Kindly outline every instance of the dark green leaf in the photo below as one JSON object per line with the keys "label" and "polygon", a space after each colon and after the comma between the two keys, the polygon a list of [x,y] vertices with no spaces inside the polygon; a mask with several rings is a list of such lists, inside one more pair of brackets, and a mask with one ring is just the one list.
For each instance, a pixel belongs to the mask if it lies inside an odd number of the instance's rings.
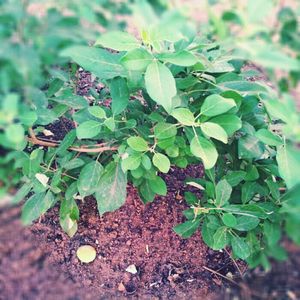
{"label": "dark green leaf", "polygon": [[196,231],[200,225],[200,220],[196,219],[196,220],[187,221],[174,227],[173,230],[178,234],[184,238],[188,238],[192,236]]}
{"label": "dark green leaf", "polygon": [[127,178],[120,165],[121,164],[112,163],[106,167],[105,171],[101,177],[100,181],[97,187],[96,198],[100,215],[104,214],[105,212],[109,212],[114,211],[119,208],[125,203],[126,197]]}

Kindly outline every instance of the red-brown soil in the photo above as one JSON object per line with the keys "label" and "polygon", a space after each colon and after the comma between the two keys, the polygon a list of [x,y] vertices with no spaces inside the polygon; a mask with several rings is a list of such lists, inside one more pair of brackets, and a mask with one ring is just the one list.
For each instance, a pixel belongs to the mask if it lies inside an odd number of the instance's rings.
{"label": "red-brown soil", "polygon": [[[235,267],[226,253],[210,251],[203,243],[199,232],[187,240],[181,238],[172,231],[173,226],[183,221],[182,210],[186,209],[182,199],[184,171],[176,169],[167,178],[170,192],[167,197],[158,198],[152,203],[146,205],[142,204],[134,188],[129,186],[127,202],[122,208],[113,213],[107,213],[101,219],[98,214],[95,200],[90,198],[80,205],[81,218],[78,232],[71,240],[60,228],[58,218],[58,207],[54,208],[30,228],[22,229],[18,221],[19,209],[15,208],[2,211],[0,219],[0,238],[1,242],[0,255],[0,279],[1,299],[79,299],[95,298],[102,299],[126,297],[142,299],[189,299],[209,298],[214,289],[221,285],[222,281],[202,267],[214,268],[225,276],[228,272],[235,273]],[[92,245],[97,251],[97,258],[93,263],[84,265],[76,257],[76,249],[83,244]],[[188,173],[192,176],[200,176],[202,171],[200,166],[190,167]],[[133,275],[124,270],[133,263],[139,272]]]}

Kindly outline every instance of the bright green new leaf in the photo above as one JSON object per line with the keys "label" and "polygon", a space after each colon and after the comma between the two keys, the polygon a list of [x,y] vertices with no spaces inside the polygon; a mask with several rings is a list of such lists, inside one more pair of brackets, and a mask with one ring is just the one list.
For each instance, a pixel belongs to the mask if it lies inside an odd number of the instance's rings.
{"label": "bright green new leaf", "polygon": [[175,124],[165,123],[161,123],[163,122],[159,123],[154,127],[154,133],[156,138],[159,139],[167,139],[173,137],[177,134],[177,129]]}
{"label": "bright green new leaf", "polygon": [[96,41],[95,45],[100,45],[106,48],[108,48],[119,51],[129,51],[133,49],[137,48],[140,46],[140,42],[133,36],[130,34],[126,32],[118,31],[111,31],[101,35],[101,37]]}
{"label": "bright green new leaf", "polygon": [[77,183],[78,190],[82,198],[91,195],[97,190],[100,179],[101,176],[103,172],[103,168],[101,164],[97,161],[92,161],[83,167],[80,173]]}
{"label": "bright green new leaf", "polygon": [[106,114],[104,110],[104,109],[99,106],[90,106],[88,109],[89,113],[93,116],[97,118],[102,119],[106,118]]}
{"label": "bright green new leaf", "polygon": [[142,48],[138,48],[130,51],[121,58],[121,64],[127,69],[133,71],[144,71],[147,67],[153,60],[153,56],[146,50]]}
{"label": "bright green new leaf", "polygon": [[213,118],[208,121],[219,125],[227,132],[228,136],[232,136],[231,135],[242,127],[242,123],[240,118],[235,115],[229,114],[224,114],[226,115],[221,115]]}
{"label": "bright green new leaf", "polygon": [[195,136],[192,140],[190,146],[191,151],[193,155],[202,159],[205,169],[211,169],[216,163],[218,157],[218,153],[213,143],[203,137],[199,137]]}
{"label": "bright green new leaf", "polygon": [[109,87],[112,99],[112,111],[114,115],[118,115],[119,114],[127,107],[129,100],[129,91],[126,78],[120,77],[116,77],[111,80],[109,84]]}
{"label": "bright green new leaf", "polygon": [[148,150],[148,144],[143,138],[139,137],[131,137],[127,139],[127,144],[134,150],[139,152],[143,152]]}
{"label": "bright green new leaf", "polygon": [[219,115],[225,113],[231,109],[231,108],[236,107],[236,103],[233,99],[225,98],[217,94],[213,94],[205,98],[205,99],[201,107],[201,114],[211,117]]}
{"label": "bright green new leaf", "polygon": [[188,126],[193,126],[195,123],[195,118],[193,114],[189,109],[185,108],[177,108],[172,111],[171,115],[175,118],[182,124]]}
{"label": "bright green new leaf", "polygon": [[204,134],[208,136],[216,139],[221,141],[226,144],[228,143],[228,137],[226,131],[219,125],[215,123],[210,122],[206,122],[202,124],[201,125],[200,127]]}
{"label": "bright green new leaf", "polygon": [[175,65],[182,66],[186,66],[186,67],[195,65],[198,61],[198,59],[190,52],[186,50],[183,50],[178,52],[172,53],[164,53],[159,55],[158,58],[163,61],[168,62]]}
{"label": "bright green new leaf", "polygon": [[170,168],[170,162],[168,158],[168,157],[163,154],[159,153],[155,153],[152,160],[154,165],[155,166],[163,173],[168,173],[168,172]]}
{"label": "bright green new leaf", "polygon": [[127,180],[126,173],[123,172],[120,164],[112,163],[107,166],[103,174],[97,187],[97,190],[95,195],[96,197],[98,208],[100,215],[102,215],[106,212],[110,212],[115,210],[122,206],[125,202],[126,198],[126,194]]}
{"label": "bright green new leaf", "polygon": [[141,155],[139,154],[135,154],[127,157],[121,161],[121,164],[123,172],[126,173],[126,171],[130,170],[134,170],[138,168],[140,166],[141,162]]}
{"label": "bright green new leaf", "polygon": [[76,132],[78,139],[87,139],[92,138],[96,136],[100,133],[102,124],[99,122],[92,120],[88,120],[90,121],[86,121],[78,126],[76,129]]}
{"label": "bright green new leaf", "polygon": [[103,124],[111,131],[115,131],[116,125],[114,118],[115,117],[109,117],[111,118],[107,118],[104,122]]}
{"label": "bright green new leaf", "polygon": [[177,93],[176,89],[175,80],[170,70],[166,66],[161,63],[157,61],[153,61],[152,63],[148,65],[145,75],[145,83],[147,92],[151,98],[165,109],[169,113],[175,108],[175,104],[173,98]]}

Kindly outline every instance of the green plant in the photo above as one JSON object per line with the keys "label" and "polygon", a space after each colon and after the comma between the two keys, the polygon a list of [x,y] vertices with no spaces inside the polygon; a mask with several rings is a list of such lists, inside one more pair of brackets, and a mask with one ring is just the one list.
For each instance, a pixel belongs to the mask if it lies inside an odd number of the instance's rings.
{"label": "green plant", "polygon": [[[291,129],[292,124],[299,124],[299,118],[294,109],[294,102],[286,96],[281,96],[288,104],[283,110],[276,91],[271,89],[265,83],[246,81],[249,72],[240,69],[245,60],[245,46],[238,47],[234,53],[225,37],[220,43],[214,33],[209,34],[210,39],[197,35],[195,26],[177,11],[166,11],[158,18],[147,2],[140,1],[132,10],[138,17],[140,33],[139,39],[123,31],[109,31],[100,36],[93,47],[78,45],[63,48],[58,59],[65,68],[56,70],[57,76],[43,93],[40,89],[36,98],[32,95],[26,99],[34,100],[33,105],[23,102],[24,110],[34,118],[27,122],[13,116],[12,126],[24,126],[25,130],[14,130],[18,133],[24,132],[18,141],[25,147],[24,134],[28,133],[27,140],[32,147],[17,153],[16,160],[23,173],[24,184],[13,199],[16,203],[29,196],[23,207],[22,216],[23,224],[29,224],[58,202],[60,206],[60,224],[71,237],[76,233],[79,216],[78,202],[90,195],[96,198],[100,215],[115,210],[125,203],[127,182],[131,182],[138,190],[142,200],[146,203],[154,200],[156,194],[165,196],[168,188],[159,173],[167,173],[172,164],[184,169],[190,163],[202,163],[205,169],[205,177],[187,182],[202,190],[203,196],[199,199],[191,193],[186,193],[186,200],[190,207],[184,213],[188,221],[175,227],[176,232],[186,238],[200,228],[205,242],[215,250],[230,246],[235,257],[244,259],[252,266],[262,264],[265,268],[269,267],[268,256],[285,259],[286,253],[279,243],[283,229],[294,241],[299,243],[299,180],[296,167],[300,165],[300,154],[291,140],[295,134]],[[99,95],[95,93],[87,99],[74,93],[77,64],[91,73],[106,86]],[[62,141],[49,141],[38,136],[45,126],[62,117],[70,120],[77,126],[68,132]],[[297,69],[298,61],[280,52],[281,62],[276,61],[276,66],[288,61],[291,72]],[[220,30],[218,19],[212,17],[215,28]],[[5,96],[18,99],[17,95],[9,93]],[[67,68],[70,57],[73,63]],[[8,134],[9,139],[18,136]],[[111,105],[105,105],[108,99]]]}
{"label": "green plant", "polygon": [[[59,52],[70,45],[86,44],[87,39],[94,39],[98,34],[94,28],[96,23],[106,27],[117,29],[123,28],[125,22],[118,22],[112,18],[111,14],[116,13],[120,14],[129,13],[127,6],[123,2],[113,3],[108,0],[94,1],[90,4],[77,1],[67,1],[40,3],[33,1],[10,0],[8,1],[0,1],[0,41],[1,45],[0,56],[0,144],[1,158],[0,187],[1,195],[19,185],[21,177],[18,169],[24,156],[20,153],[13,152],[14,150],[21,151],[26,148],[27,142],[25,138],[26,130],[35,123],[45,125],[56,120],[65,113],[63,105],[56,107],[56,111],[50,109],[48,99],[60,89],[69,78],[69,74],[61,67],[66,67],[66,60],[58,56]],[[99,8],[94,9],[97,3]],[[84,21],[86,26],[81,26]],[[74,80],[76,76],[72,73]]]}

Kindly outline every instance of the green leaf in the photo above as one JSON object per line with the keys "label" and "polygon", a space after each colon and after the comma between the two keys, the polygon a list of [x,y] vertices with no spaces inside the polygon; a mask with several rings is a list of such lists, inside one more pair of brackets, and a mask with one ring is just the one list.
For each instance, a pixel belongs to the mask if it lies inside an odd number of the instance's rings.
{"label": "green leaf", "polygon": [[95,45],[100,45],[106,48],[108,48],[119,51],[129,51],[133,49],[137,48],[140,46],[140,42],[133,36],[126,32],[118,31],[111,31],[101,35],[101,37],[96,41]]}
{"label": "green leaf", "polygon": [[134,170],[138,168],[140,166],[141,162],[141,155],[139,154],[133,154],[135,155],[131,155],[121,161],[121,163],[122,169],[124,173],[128,170]]}
{"label": "green leaf", "polygon": [[222,220],[225,226],[226,225],[228,227],[235,227],[237,223],[237,220],[235,216],[229,213],[225,213],[222,217]]}
{"label": "green leaf", "polygon": [[95,194],[100,215],[104,214],[105,212],[109,212],[114,211],[119,208],[125,203],[126,197],[127,178],[120,165],[121,164],[112,163],[107,166],[103,175],[101,178],[97,188],[96,194]]}
{"label": "green leaf", "polygon": [[115,131],[116,124],[115,123],[114,117],[109,117],[111,118],[107,118],[104,122],[103,124],[111,131],[113,131],[111,132]]}
{"label": "green leaf", "polygon": [[154,127],[154,134],[157,139],[167,139],[177,135],[177,129],[175,124],[165,123],[161,123],[163,122],[159,123]]}
{"label": "green leaf", "polygon": [[101,176],[103,172],[103,168],[101,164],[97,161],[93,161],[85,165],[82,169],[79,176],[77,183],[78,190],[80,194],[83,198],[87,196],[91,195],[97,190],[100,179]]}
{"label": "green leaf", "polygon": [[276,158],[278,165],[278,169],[281,177],[284,179],[286,184],[289,189],[296,185],[296,184],[300,183],[299,168],[300,170],[300,151],[295,149],[292,145],[288,144],[283,145],[277,148],[277,154]]}
{"label": "green leaf", "polygon": [[146,70],[147,66],[153,61],[153,56],[146,50],[142,48],[138,48],[130,51],[121,58],[121,64],[127,69],[133,71],[142,71]]}
{"label": "green leaf", "polygon": [[178,52],[172,53],[164,53],[159,55],[158,58],[163,61],[166,62],[168,62],[175,65],[182,66],[186,66],[186,67],[195,65],[198,61],[196,57],[190,52],[186,50],[183,50]]}
{"label": "green leaf", "polygon": [[278,146],[283,144],[283,142],[281,138],[273,133],[266,129],[259,129],[255,134],[255,135],[259,140],[265,144],[272,146]]}
{"label": "green leaf", "polygon": [[236,236],[232,235],[231,240],[231,244],[233,252],[236,256],[242,259],[245,259],[250,256],[251,252],[249,245],[247,244],[243,238]]}
{"label": "green leaf", "polygon": [[265,219],[264,226],[264,230],[265,236],[268,242],[268,245],[271,246],[275,245],[280,240],[281,236],[281,231],[280,224],[278,223],[271,223],[270,221],[266,220]]}
{"label": "green leaf", "polygon": [[56,203],[56,200],[52,192],[48,191],[45,195],[45,193],[40,193],[32,195],[25,203],[22,209],[21,219],[23,224],[25,225],[29,225],[35,220],[45,213]]}
{"label": "green leaf", "polygon": [[177,108],[172,111],[171,115],[176,119],[182,124],[188,126],[193,126],[195,123],[195,118],[193,114],[189,109],[185,108]]}
{"label": "green leaf", "polygon": [[219,116],[213,118],[208,121],[219,125],[225,130],[229,137],[230,136],[242,127],[242,123],[240,119],[236,115],[227,114]]}
{"label": "green leaf", "polygon": [[227,227],[223,226],[221,228],[220,226],[214,234],[213,237],[213,247],[211,247],[215,250],[219,250],[222,249],[227,245],[228,241]]}
{"label": "green leaf", "polygon": [[216,230],[219,226],[218,224],[217,228],[212,228],[209,223],[207,219],[208,218],[205,218],[203,223],[201,227],[201,235],[204,242],[211,248],[213,248],[214,242],[213,236],[216,231]]}
{"label": "green leaf", "polygon": [[14,204],[14,205],[19,203],[28,195],[31,190],[33,186],[32,184],[25,183],[17,192],[13,197],[12,200],[12,204]]}
{"label": "green leaf", "polygon": [[64,168],[67,170],[72,170],[80,167],[84,165],[85,163],[82,159],[78,158],[75,158],[71,160],[64,164],[63,167]]}
{"label": "green leaf", "polygon": [[269,114],[273,117],[281,120],[285,122],[285,123],[289,123],[291,120],[291,116],[293,116],[293,112],[295,111],[292,111],[289,105],[286,105],[286,103],[278,100],[271,99],[267,99],[267,100],[263,102]]}
{"label": "green leaf", "polygon": [[8,140],[9,141],[15,144],[21,143],[24,140],[25,136],[25,132],[23,126],[19,124],[11,124],[7,126],[5,130],[5,135]]}
{"label": "green leaf", "polygon": [[249,164],[246,169],[246,176],[244,178],[245,181],[254,181],[258,179],[259,179],[259,173],[256,166],[251,164]]}
{"label": "green leaf", "polygon": [[263,144],[254,136],[250,135],[247,135],[238,139],[238,154],[240,159],[256,159],[260,158],[263,154],[265,149]]}
{"label": "green leaf", "polygon": [[259,220],[256,216],[245,216],[241,215],[243,216],[237,216],[237,223],[234,227],[234,229],[241,231],[249,231],[257,227],[260,221]]}
{"label": "green leaf", "polygon": [[257,183],[252,181],[247,181],[249,182],[244,183],[242,187],[242,194],[241,199],[244,204],[250,201],[253,197],[257,191]]}
{"label": "green leaf", "polygon": [[72,146],[76,138],[76,134],[75,130],[70,130],[66,135],[63,140],[55,151],[55,155],[63,154],[70,146]]}
{"label": "green leaf", "polygon": [[170,70],[164,65],[157,61],[153,61],[152,63],[148,65],[145,75],[145,83],[147,92],[152,99],[159,104],[162,105],[165,110],[170,113],[175,107],[175,103],[172,98],[177,94],[175,80]]}
{"label": "green leaf", "polygon": [[37,120],[37,115],[35,111],[28,111],[24,112],[19,115],[20,121],[23,125],[28,126],[32,126]]}
{"label": "green leaf", "polygon": [[227,203],[230,198],[232,192],[232,188],[229,184],[224,178],[223,180],[219,181],[216,187],[216,200],[215,202],[218,207],[222,207],[223,206]]}
{"label": "green leaf", "polygon": [[106,114],[103,108],[102,108],[98,106],[90,106],[88,109],[89,113],[93,116],[97,118],[102,119],[106,118]]}
{"label": "green leaf", "polygon": [[224,113],[230,110],[231,108],[236,107],[236,103],[233,99],[225,98],[217,94],[213,94],[205,98],[204,102],[201,107],[201,114],[211,117],[219,115]]}
{"label": "green leaf", "polygon": [[170,167],[170,162],[168,158],[168,157],[163,154],[159,153],[155,153],[153,157],[153,162],[154,166],[156,166],[161,172],[166,173],[169,171]]}
{"label": "green leaf", "polygon": [[228,137],[226,132],[222,127],[217,124],[210,122],[206,122],[202,124],[201,125],[200,127],[204,134],[208,136],[216,139],[221,141],[226,144],[228,143]]}
{"label": "green leaf", "polygon": [[80,109],[88,107],[88,102],[84,97],[76,95],[62,95],[64,96],[60,96],[52,98],[50,100],[58,103],[66,105],[75,109]]}
{"label": "green leaf", "polygon": [[151,188],[148,180],[145,180],[139,187],[139,192],[142,200],[144,204],[148,203],[153,201],[155,197],[155,193]]}
{"label": "green leaf", "polygon": [[80,139],[87,139],[92,138],[96,136],[100,133],[102,124],[99,122],[92,120],[88,120],[90,121],[86,121],[79,125],[76,129],[77,138]]}
{"label": "green leaf", "polygon": [[61,56],[67,56],[72,58],[75,62],[81,66],[87,71],[91,72],[101,79],[110,79],[119,76],[125,75],[125,71],[123,67],[119,62],[120,58],[120,54],[113,54],[106,50],[97,48],[93,48],[85,46],[73,46],[66,49],[61,52]]}
{"label": "green leaf", "polygon": [[148,150],[148,144],[143,138],[139,137],[131,137],[127,139],[127,144],[134,150],[139,152],[143,152]]}
{"label": "green leaf", "polygon": [[149,180],[148,180],[151,190],[155,193],[164,196],[166,196],[167,192],[167,187],[165,182],[161,177],[157,176],[154,177],[156,178]]}
{"label": "green leaf", "polygon": [[76,201],[72,198],[66,198],[61,201],[60,209],[59,213],[60,219],[60,224],[62,228],[69,236],[69,237],[73,237],[77,231],[78,226],[77,225],[77,221],[79,218],[79,210]]}
{"label": "green leaf", "polygon": [[192,236],[200,226],[200,220],[198,219],[194,220],[190,220],[178,225],[173,228],[174,231],[183,238],[188,238]]}
{"label": "green leaf", "polygon": [[150,170],[152,166],[152,163],[150,158],[146,154],[142,156],[142,163],[143,167],[147,170]]}
{"label": "green leaf", "polygon": [[205,169],[211,169],[216,163],[218,157],[218,153],[213,143],[202,137],[195,136],[192,140],[190,146],[191,151],[193,155],[202,159]]}
{"label": "green leaf", "polygon": [[116,77],[111,80],[109,84],[109,87],[112,99],[112,111],[114,115],[118,115],[119,114],[127,107],[129,100],[129,91],[126,79],[121,77]]}
{"label": "green leaf", "polygon": [[246,172],[242,171],[232,171],[224,176],[224,178],[232,187],[237,186],[243,179],[244,181],[245,175],[246,177]]}

